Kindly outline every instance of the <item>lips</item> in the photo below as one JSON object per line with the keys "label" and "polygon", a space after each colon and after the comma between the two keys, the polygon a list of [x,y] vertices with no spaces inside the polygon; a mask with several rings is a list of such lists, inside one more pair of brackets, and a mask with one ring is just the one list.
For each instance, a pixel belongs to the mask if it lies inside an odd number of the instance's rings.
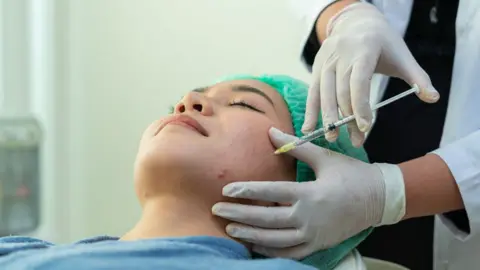
{"label": "lips", "polygon": [[208,134],[204,127],[196,120],[193,118],[187,115],[181,114],[178,115],[173,115],[166,118],[164,120],[160,125],[157,130],[155,134],[156,135],[166,126],[170,124],[175,124],[179,125],[184,126],[187,128],[190,128],[196,131],[202,135],[208,138]]}

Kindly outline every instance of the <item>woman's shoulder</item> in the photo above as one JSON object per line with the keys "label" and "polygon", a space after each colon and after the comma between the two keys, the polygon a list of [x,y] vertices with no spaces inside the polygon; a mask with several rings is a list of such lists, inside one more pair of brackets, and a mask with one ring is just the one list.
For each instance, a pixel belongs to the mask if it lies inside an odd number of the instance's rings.
{"label": "woman's shoulder", "polygon": [[0,257],[17,251],[31,249],[36,249],[47,248],[55,245],[50,242],[35,238],[31,237],[19,236],[8,236],[6,237],[0,237]]}
{"label": "woman's shoulder", "polygon": [[[41,239],[31,237],[21,236],[8,236],[6,237],[0,237],[0,256],[4,256],[11,253],[18,251],[49,248],[50,247],[55,246],[55,244]],[[73,244],[89,244],[101,242],[106,241],[118,240],[118,237],[102,236],[97,236],[78,241]]]}

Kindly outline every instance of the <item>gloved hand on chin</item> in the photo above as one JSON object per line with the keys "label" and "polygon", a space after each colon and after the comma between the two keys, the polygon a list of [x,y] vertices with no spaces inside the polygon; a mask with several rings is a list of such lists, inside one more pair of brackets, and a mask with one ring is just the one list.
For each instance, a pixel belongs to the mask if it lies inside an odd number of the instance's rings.
{"label": "gloved hand on chin", "polygon": [[[216,215],[234,221],[226,227],[227,233],[233,237],[252,243],[255,252],[271,257],[286,257],[300,259],[316,251],[326,249],[343,241],[369,227],[397,223],[405,214],[405,192],[403,176],[398,166],[387,164],[369,164],[317,146],[313,144],[307,143],[289,152],[294,157],[307,163],[315,172],[317,180],[309,182],[240,182],[232,183],[224,187],[223,196],[284,203],[290,206],[267,207],[220,202],[214,205],[211,211]],[[294,137],[272,128],[269,133],[273,143],[277,148],[295,139]]]}

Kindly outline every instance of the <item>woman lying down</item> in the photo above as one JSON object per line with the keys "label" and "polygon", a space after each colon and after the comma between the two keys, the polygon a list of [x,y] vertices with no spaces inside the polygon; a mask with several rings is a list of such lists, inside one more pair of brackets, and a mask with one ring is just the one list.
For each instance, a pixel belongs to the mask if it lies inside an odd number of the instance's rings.
{"label": "woman lying down", "polygon": [[[135,166],[135,191],[142,208],[142,217],[132,229],[119,238],[101,236],[66,245],[55,245],[41,240],[23,237],[0,237],[0,269],[69,269],[146,269],[204,269],[255,270],[282,269],[291,270],[324,269],[363,269],[360,257],[353,249],[367,236],[369,230],[333,248],[313,254],[299,261],[277,258],[263,258],[252,252],[249,245],[231,238],[225,232],[227,221],[212,215],[212,206],[219,201],[233,201],[222,196],[222,187],[231,182],[248,180],[255,181],[307,181],[314,178],[313,172],[303,163],[299,163],[288,155],[273,155],[275,148],[269,138],[268,132],[275,132],[271,127],[279,129],[286,133],[300,135],[307,93],[307,85],[287,76],[267,75],[258,77],[250,76],[238,76],[225,79],[215,84],[189,92],[175,107],[173,113],[154,122],[146,130],[141,139]],[[367,160],[363,150],[352,147],[344,129],[337,143],[329,144],[322,140],[316,143],[356,158]],[[283,203],[244,201],[235,202],[264,205],[275,207]]]}

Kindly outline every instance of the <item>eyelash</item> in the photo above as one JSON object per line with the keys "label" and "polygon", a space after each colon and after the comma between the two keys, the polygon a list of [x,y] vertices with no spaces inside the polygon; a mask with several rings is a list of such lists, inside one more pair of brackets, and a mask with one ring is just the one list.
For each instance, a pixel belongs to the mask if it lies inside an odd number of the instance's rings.
{"label": "eyelash", "polygon": [[[233,106],[240,106],[256,111],[262,113],[266,113],[258,109],[251,105],[250,105],[243,101],[238,101],[236,102],[232,102],[228,105]],[[168,114],[173,114],[175,109],[174,106],[170,106],[168,112],[170,113]]]}
{"label": "eyelash", "polygon": [[235,101],[237,102],[232,102],[231,101],[230,106],[239,106],[247,108],[261,113],[265,113],[264,112],[247,103],[243,101]]}

